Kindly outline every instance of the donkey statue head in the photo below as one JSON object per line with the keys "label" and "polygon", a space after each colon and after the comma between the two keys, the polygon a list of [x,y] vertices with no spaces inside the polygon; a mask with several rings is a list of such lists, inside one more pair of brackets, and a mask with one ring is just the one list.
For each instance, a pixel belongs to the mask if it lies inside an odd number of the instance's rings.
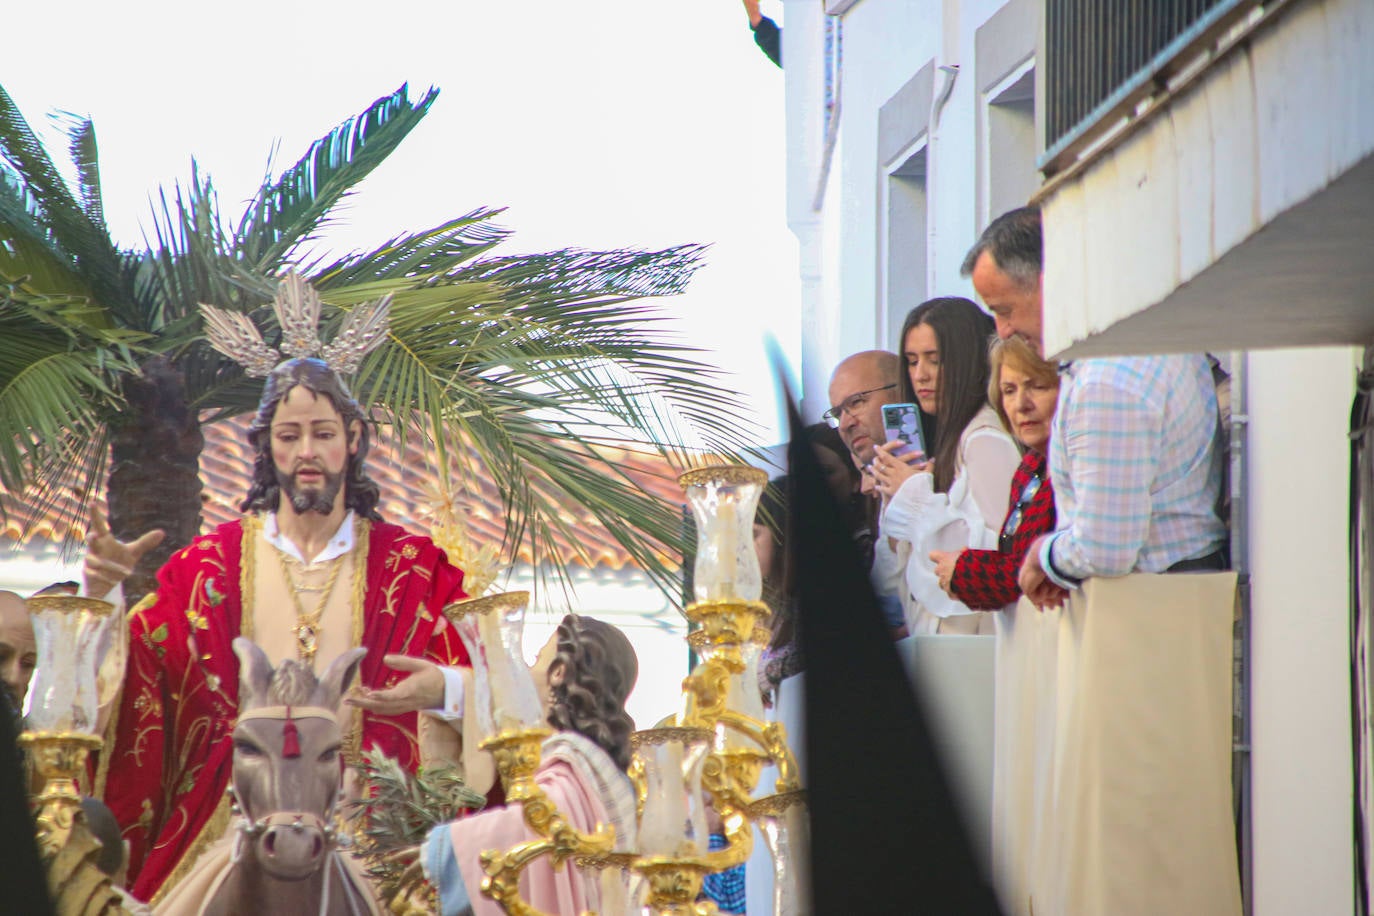
{"label": "donkey statue head", "polygon": [[366,649],[354,648],[336,658],[318,679],[307,667],[289,658],[274,670],[263,651],[253,642],[240,636],[233,641],[240,663],[239,715],[233,734],[232,794],[236,810],[242,819],[234,859],[261,870],[266,880],[297,882],[320,874],[323,865],[334,850],[334,815],[342,790],[342,731],[336,712],[340,699],[353,682]]}

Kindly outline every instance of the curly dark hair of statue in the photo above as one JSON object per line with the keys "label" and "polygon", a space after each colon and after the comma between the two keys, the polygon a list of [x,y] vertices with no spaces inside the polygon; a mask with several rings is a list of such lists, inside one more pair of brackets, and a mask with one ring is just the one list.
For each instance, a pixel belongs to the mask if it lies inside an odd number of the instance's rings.
{"label": "curly dark hair of statue", "polygon": [[562,682],[551,687],[548,721],[554,729],[575,731],[589,739],[607,753],[622,771],[628,768],[631,757],[630,739],[636,724],[625,710],[624,704],[637,679],[638,667],[636,654],[627,637],[616,627],[592,618],[571,614],[564,617],[557,629],[556,657],[550,667],[551,672],[561,666],[563,670]]}
{"label": "curly dark hair of statue", "polygon": [[239,510],[247,512],[277,511],[280,501],[280,490],[271,454],[270,427],[278,406],[296,386],[301,386],[317,395],[326,397],[339,413],[346,429],[354,419],[359,421],[361,429],[356,453],[349,456],[345,472],[344,494],[345,506],[365,518],[380,522],[376,507],[381,495],[378,486],[365,472],[366,460],[370,447],[369,424],[360,406],[354,399],[341,378],[321,360],[313,358],[297,358],[278,364],[268,376],[257,411],[249,427],[248,438],[255,455],[250,489]]}

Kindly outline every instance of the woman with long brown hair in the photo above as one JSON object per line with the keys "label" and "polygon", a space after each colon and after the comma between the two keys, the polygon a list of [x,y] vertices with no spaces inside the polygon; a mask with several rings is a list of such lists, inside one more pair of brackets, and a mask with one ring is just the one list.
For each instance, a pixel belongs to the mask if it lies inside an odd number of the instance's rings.
{"label": "woman with long brown hair", "polygon": [[907,370],[899,381],[904,400],[918,404],[926,455],[895,456],[896,442],[879,446],[872,467],[884,503],[881,532],[896,540],[898,552],[906,554],[904,605],[910,633],[992,633],[992,621],[945,593],[936,574],[931,552],[996,547],[1008,486],[1022,456],[987,400],[989,376],[988,345],[995,331],[992,319],[970,300],[954,296],[931,299],[912,310],[903,325],[899,345]]}

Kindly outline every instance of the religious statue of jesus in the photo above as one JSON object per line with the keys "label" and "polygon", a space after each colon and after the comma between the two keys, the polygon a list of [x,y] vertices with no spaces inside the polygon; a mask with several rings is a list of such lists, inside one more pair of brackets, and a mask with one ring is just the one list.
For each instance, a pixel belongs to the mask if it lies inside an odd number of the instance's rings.
{"label": "religious statue of jesus", "polygon": [[[314,290],[294,273],[282,282],[275,306],[282,324],[284,361],[266,346],[245,315],[204,307],[211,344],[267,380],[247,437],[256,459],[242,519],[219,526],[172,556],[158,573],[159,587],[127,614],[128,657],[122,688],[107,726],[95,789],[114,813],[130,846],[129,871],[133,895],[153,902],[189,869],[202,850],[224,835],[231,814],[226,794],[233,754],[232,734],[238,709],[239,667],[231,642],[240,635],[253,639],[274,659],[294,658],[309,665],[360,645],[370,650],[359,671],[363,688],[406,690],[402,674],[384,663],[386,653],[424,658],[446,667],[468,665],[466,651],[440,610],[463,597],[463,574],[430,539],[380,520],[378,487],[365,471],[370,437],[366,417],[343,380],[384,336],[387,302],[359,307],[332,345],[322,346],[314,334],[320,306]],[[94,518],[85,567],[86,594],[122,601],[118,586],[162,534],[153,531],[131,542],[119,542],[99,517]],[[417,763],[416,714],[387,715],[355,708],[345,728],[344,760],[358,764],[363,747],[375,747],[413,769]],[[461,709],[462,699],[449,691],[444,706]],[[461,677],[447,681],[461,690]]]}

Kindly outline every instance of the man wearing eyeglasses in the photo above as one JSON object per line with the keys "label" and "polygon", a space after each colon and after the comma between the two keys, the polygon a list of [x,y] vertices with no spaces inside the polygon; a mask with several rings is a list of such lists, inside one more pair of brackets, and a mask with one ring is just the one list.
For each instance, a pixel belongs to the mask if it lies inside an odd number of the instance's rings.
{"label": "man wearing eyeglasses", "polygon": [[829,387],[830,408],[822,415],[826,422],[839,431],[841,438],[862,467],[873,461],[876,445],[886,440],[880,411],[883,405],[897,402],[900,396],[898,385],[901,362],[896,354],[880,350],[872,350],[858,353],[846,358],[835,368]]}
{"label": "man wearing eyeglasses", "polygon": [[[886,441],[881,412],[882,405],[897,402],[900,398],[899,380],[902,364],[899,355],[881,350],[870,350],[849,356],[835,368],[829,388],[830,408],[823,415],[825,422],[836,428],[859,468],[868,468],[874,457],[877,444]],[[896,555],[888,541],[875,530],[873,563],[870,571],[872,582],[885,618],[894,638],[901,638],[907,635],[902,603],[905,557]],[[874,511],[873,516],[876,530],[878,513]]]}

